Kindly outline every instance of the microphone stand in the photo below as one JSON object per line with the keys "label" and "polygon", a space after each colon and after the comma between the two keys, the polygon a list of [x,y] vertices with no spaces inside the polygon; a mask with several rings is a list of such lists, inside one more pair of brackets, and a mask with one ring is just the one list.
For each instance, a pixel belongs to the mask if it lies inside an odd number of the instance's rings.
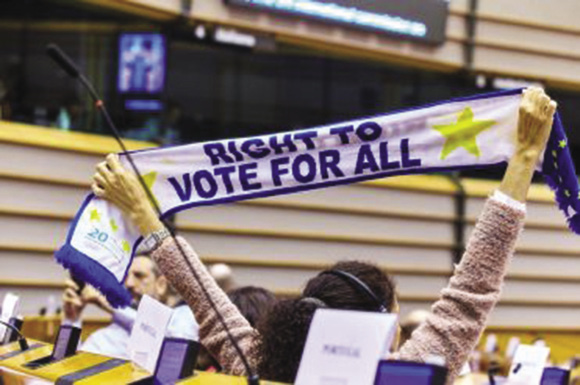
{"label": "microphone stand", "polygon": [[47,54],[72,77],[78,79],[88,92],[94,101],[97,109],[102,115],[116,140],[130,164],[147,196],[160,219],[169,232],[171,237],[178,249],[189,270],[193,275],[206,299],[217,316],[220,323],[226,332],[228,338],[236,351],[242,362],[248,375],[247,380],[248,385],[259,385],[259,376],[252,369],[245,355],[230,331],[220,311],[202,283],[198,274],[187,257],[182,245],[177,241],[175,232],[171,226],[167,226],[162,218],[161,210],[151,191],[147,186],[132,157],[121,138],[119,132],[110,115],[104,103],[89,80],[79,71],[77,67],[67,55],[54,44],[50,44],[47,48]]}
{"label": "microphone stand", "polygon": [[23,352],[29,349],[29,347],[28,343],[26,339],[18,329],[13,325],[9,323],[2,320],[0,320],[0,324],[1,324],[7,327],[17,334],[18,338],[18,341],[21,352]]}

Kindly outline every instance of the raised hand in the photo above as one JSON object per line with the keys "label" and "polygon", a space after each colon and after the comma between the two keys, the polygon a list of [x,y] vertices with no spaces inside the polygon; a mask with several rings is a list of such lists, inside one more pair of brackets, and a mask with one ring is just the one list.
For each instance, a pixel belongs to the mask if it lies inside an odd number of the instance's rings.
{"label": "raised hand", "polygon": [[518,136],[517,150],[521,151],[532,152],[530,155],[535,155],[539,157],[545,148],[550,134],[553,121],[553,117],[557,107],[557,103],[551,100],[549,96],[545,94],[544,89],[533,87],[525,90],[519,109]]}
{"label": "raised hand", "polygon": [[161,223],[136,175],[124,168],[121,164],[117,155],[111,154],[107,156],[106,161],[98,164],[97,171],[93,177],[92,189],[95,195],[109,201],[118,207],[124,214],[139,230],[141,234],[145,236],[152,232],[162,229],[164,225]]}
{"label": "raised hand", "polygon": [[499,189],[504,193],[521,202],[525,202],[536,165],[546,146],[552,128],[553,118],[557,106],[556,102],[552,101],[541,88],[529,88],[524,92],[519,111],[518,134],[515,152],[511,159]]}

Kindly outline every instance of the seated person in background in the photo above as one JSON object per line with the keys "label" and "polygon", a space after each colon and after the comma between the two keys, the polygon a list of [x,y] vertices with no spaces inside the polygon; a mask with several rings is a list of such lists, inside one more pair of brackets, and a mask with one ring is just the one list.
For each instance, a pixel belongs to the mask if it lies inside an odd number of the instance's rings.
{"label": "seated person in background", "polygon": [[[264,288],[252,286],[246,286],[232,290],[227,293],[233,304],[237,307],[241,314],[249,323],[254,328],[274,306],[278,300],[272,292]],[[214,372],[221,371],[219,363],[208,353],[206,349],[202,346],[198,359],[198,369]]]}
{"label": "seated person in background", "polygon": [[228,296],[232,302],[238,309],[243,317],[247,320],[252,327],[256,327],[263,318],[275,305],[278,302],[274,294],[270,291],[264,288],[252,286],[246,286],[227,292]]}
{"label": "seated person in background", "polygon": [[228,292],[234,288],[235,284],[234,282],[232,269],[226,264],[222,263],[217,263],[209,266],[208,269],[209,273],[219,286],[224,292]]}
{"label": "seated person in background", "polygon": [[132,297],[132,306],[121,309],[113,309],[98,291],[87,285],[79,295],[77,285],[71,280],[66,281],[66,288],[63,295],[65,323],[80,325],[80,316],[85,306],[92,303],[112,315],[112,323],[108,326],[92,333],[81,346],[81,350],[117,358],[129,359],[127,348],[130,335],[137,314],[136,309],[143,295],[148,295],[167,305],[174,308],[167,331],[167,336],[199,340],[199,327],[190,309],[175,293],[165,277],[161,274],[153,261],[149,256],[143,254],[135,256],[127,274],[125,285]]}
{"label": "seated person in background", "polygon": [[[514,140],[515,150],[499,188],[486,203],[471,236],[460,264],[456,268],[448,286],[442,290],[439,300],[432,306],[430,315],[403,346],[389,357],[396,359],[422,362],[434,355],[442,356],[449,370],[448,384],[452,383],[473,350],[500,295],[504,278],[515,249],[515,243],[524,225],[525,203],[535,167],[543,153],[550,133],[556,105],[541,89],[533,88],[525,91],[521,104],[517,136]],[[398,312],[398,303],[392,282],[382,270],[370,264],[349,262],[336,264],[331,270],[342,270],[353,275],[366,284],[379,300],[380,304],[343,277],[328,270],[311,279],[303,291],[301,298],[279,302],[259,326],[258,330],[254,329],[214,281],[192,248],[181,238],[179,242],[200,278],[200,283],[213,298],[230,330],[252,365],[264,379],[283,382],[293,382],[297,371],[312,317],[317,309],[323,307],[352,310]],[[215,313],[209,306],[197,281],[189,270],[174,240],[166,236],[151,253],[163,272],[191,307],[200,325],[201,342],[219,362],[226,373],[246,376],[246,370]],[[105,164],[99,166],[92,187],[95,194],[116,204],[145,236],[164,229],[135,175],[124,169],[115,155],[110,155]]]}

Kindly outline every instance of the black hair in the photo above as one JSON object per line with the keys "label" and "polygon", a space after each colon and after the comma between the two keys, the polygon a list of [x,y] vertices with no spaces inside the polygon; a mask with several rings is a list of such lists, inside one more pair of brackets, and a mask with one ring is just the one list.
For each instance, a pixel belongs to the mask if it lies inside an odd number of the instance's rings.
{"label": "black hair", "polygon": [[293,383],[297,372],[311,321],[317,307],[313,302],[303,301],[299,299],[281,300],[272,308],[264,322],[260,324],[258,329],[261,337],[258,347],[258,372],[263,379],[287,383]]}
{"label": "black hair", "polygon": [[249,286],[239,288],[229,291],[228,295],[230,299],[248,321],[252,327],[256,327],[258,323],[269,311],[277,302],[275,295],[270,291],[261,287]]}
{"label": "black hair", "polygon": [[[300,298],[291,300],[282,301],[272,308],[263,322],[259,324],[258,330],[261,336],[258,349],[258,370],[261,377],[268,380],[282,382],[293,383],[297,372],[312,318],[316,310],[322,306],[337,309],[365,311],[378,311],[377,301],[372,298],[351,281],[337,275],[323,272],[308,281]],[[362,281],[385,307],[387,311],[392,311],[396,300],[395,287],[394,281],[382,270],[374,264],[356,261],[346,261],[337,263],[328,270],[341,271],[351,274]]]}
{"label": "black hair", "polygon": [[[317,298],[326,303],[328,307],[338,309],[368,311],[377,311],[377,303],[353,283],[331,274],[320,274],[309,280],[303,292],[303,297],[312,297]],[[385,306],[388,311],[392,311],[395,300],[395,285],[393,280],[382,270],[374,264],[357,261],[345,261],[337,263],[329,269],[331,271],[336,270],[345,272],[355,276],[365,284]]]}

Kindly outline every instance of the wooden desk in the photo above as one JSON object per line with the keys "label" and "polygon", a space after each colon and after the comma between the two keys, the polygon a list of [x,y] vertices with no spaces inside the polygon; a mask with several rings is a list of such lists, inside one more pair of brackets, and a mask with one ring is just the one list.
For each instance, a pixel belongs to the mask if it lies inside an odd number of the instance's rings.
{"label": "wooden desk", "polygon": [[[0,382],[4,385],[38,385],[55,383],[64,376],[77,374],[82,371],[91,369],[99,365],[113,364],[102,372],[74,381],[74,385],[125,384],[151,376],[148,372],[134,364],[120,360],[115,360],[109,357],[85,352],[80,352],[73,356],[57,362],[34,369],[24,367],[26,363],[52,354],[53,345],[29,339],[31,349],[25,352],[19,352],[19,343],[14,343],[0,347]],[[193,376],[178,382],[179,385],[247,385],[246,378],[204,372],[196,372]],[[475,374],[458,380],[455,385],[480,385],[487,384],[487,376]],[[281,385],[283,384],[266,381],[261,381],[261,385]],[[14,353],[13,357],[2,358]]]}
{"label": "wooden desk", "polygon": [[[19,345],[15,343],[0,347],[0,372],[5,385],[11,384],[54,383],[60,378],[111,361],[110,357],[84,352],[80,352],[73,356],[57,362],[34,369],[23,366],[29,362],[52,354],[53,345],[40,343],[29,339],[31,349],[6,359],[1,359],[6,354],[19,353]],[[129,363],[123,363],[122,365],[79,381],[75,381],[75,384],[125,384],[149,376],[149,373]]]}
{"label": "wooden desk", "polygon": [[[191,377],[178,382],[177,384],[182,385],[186,384],[189,385],[247,385],[247,379],[243,377],[237,377],[220,374],[212,373],[201,372],[197,372]],[[284,385],[280,383],[266,381],[260,381],[260,385]]]}

